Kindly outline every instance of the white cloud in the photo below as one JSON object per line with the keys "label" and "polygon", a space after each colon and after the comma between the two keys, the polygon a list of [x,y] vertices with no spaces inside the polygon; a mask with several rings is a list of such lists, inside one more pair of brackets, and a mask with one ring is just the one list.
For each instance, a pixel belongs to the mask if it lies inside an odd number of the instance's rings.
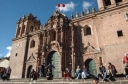
{"label": "white cloud", "polygon": [[90,7],[91,5],[92,7],[92,3],[91,2],[83,1],[83,5],[82,3],[83,7],[83,9],[86,9]]}
{"label": "white cloud", "polygon": [[66,4],[65,3],[65,7],[57,7],[57,6],[55,7],[59,9],[59,10],[64,12],[73,11],[76,5],[71,1],[72,2],[70,2]]}
{"label": "white cloud", "polygon": [[8,50],[8,54],[7,52],[6,56],[3,57],[9,57],[11,55],[11,51],[12,47],[10,46],[9,45],[6,49]]}

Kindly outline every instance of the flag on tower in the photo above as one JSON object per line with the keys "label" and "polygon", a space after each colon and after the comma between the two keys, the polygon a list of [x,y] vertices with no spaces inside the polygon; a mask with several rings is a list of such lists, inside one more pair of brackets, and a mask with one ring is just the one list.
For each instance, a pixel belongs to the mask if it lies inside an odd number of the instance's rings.
{"label": "flag on tower", "polygon": [[65,4],[58,4],[58,7],[65,7]]}

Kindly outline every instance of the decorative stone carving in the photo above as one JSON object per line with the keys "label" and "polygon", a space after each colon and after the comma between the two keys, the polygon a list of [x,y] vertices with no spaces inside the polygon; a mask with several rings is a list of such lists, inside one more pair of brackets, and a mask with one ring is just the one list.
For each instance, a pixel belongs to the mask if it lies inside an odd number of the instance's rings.
{"label": "decorative stone carving", "polygon": [[50,46],[50,47],[52,50],[56,50],[59,51],[59,47],[60,47],[58,42],[56,41],[51,41]]}
{"label": "decorative stone carving", "polygon": [[33,56],[33,52],[32,54],[28,59],[26,62],[27,63],[31,63],[36,62],[36,58]]}
{"label": "decorative stone carving", "polygon": [[92,47],[88,41],[88,45],[83,49],[83,54],[92,54],[97,53],[101,53],[101,51],[97,50],[96,50],[93,46]]}

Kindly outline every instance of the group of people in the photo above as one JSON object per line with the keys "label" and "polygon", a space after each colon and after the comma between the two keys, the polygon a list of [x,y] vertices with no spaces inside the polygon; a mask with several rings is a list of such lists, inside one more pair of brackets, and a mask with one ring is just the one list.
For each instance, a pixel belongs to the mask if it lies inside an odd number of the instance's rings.
{"label": "group of people", "polygon": [[[108,79],[110,82],[112,77],[113,79],[116,75],[117,71],[115,67],[112,63],[108,62],[108,77],[109,75]],[[104,80],[101,80],[105,82],[107,77],[107,72],[105,66],[102,65],[104,64],[100,64],[99,68],[99,72],[97,76],[98,79],[101,78]]]}
{"label": "group of people", "polygon": [[0,72],[0,77],[3,81],[8,80],[10,79],[11,71],[13,70],[11,70],[10,66],[7,68],[2,68]]}
{"label": "group of people", "polygon": [[[97,79],[102,78],[102,81],[106,82],[104,81],[108,80],[111,81],[110,79],[115,77],[117,72],[117,71],[114,65],[110,62],[108,62],[107,71],[104,65],[102,64],[100,64],[99,69],[99,73],[95,76]],[[75,73],[76,80],[77,79],[81,79],[81,78],[85,79],[90,76],[92,76],[92,74],[90,74],[90,73],[86,67],[84,65],[82,69],[80,69],[80,66],[77,66]],[[51,80],[53,76],[52,73],[52,69],[55,68],[52,64],[49,64],[49,65],[45,67],[43,64],[40,68],[40,72],[39,73],[40,77],[44,77],[44,70],[47,69],[46,78],[49,80]],[[125,54],[124,58],[123,56],[123,62],[125,65],[125,70],[124,68],[126,75],[127,78],[128,76],[128,54]],[[67,67],[63,73],[64,79],[68,78],[69,80],[71,77],[71,73],[69,69]],[[37,73],[35,72],[37,71],[33,70],[32,71],[30,74],[30,78],[33,78],[33,80],[36,80],[37,78],[35,74]],[[107,80],[107,75],[108,75],[108,79]]]}
{"label": "group of people", "polygon": [[[47,71],[46,76],[47,80],[52,80],[53,75],[52,74],[52,69],[55,68],[50,62],[49,65],[45,67],[44,65],[41,65],[39,71],[39,77],[41,78],[45,76],[44,71],[45,73],[45,68]],[[33,80],[37,80],[37,73],[33,68],[30,73],[30,79]]]}
{"label": "group of people", "polygon": [[[97,76],[94,76],[92,73],[91,75],[89,71],[84,65],[82,69],[80,69],[80,65],[79,67],[78,65],[75,73],[75,78],[78,79],[82,79],[80,78],[85,79],[89,77],[95,77],[99,79],[100,78],[102,78],[104,82],[106,80],[107,74],[105,66],[104,67],[102,63],[99,67],[99,74],[98,72]],[[112,63],[109,62],[108,65],[108,75],[109,77],[107,78],[111,79],[111,78],[116,76],[117,71],[115,67]],[[70,71],[67,67],[64,73],[64,78],[67,79],[65,78],[70,79],[71,76]]]}
{"label": "group of people", "polygon": [[[89,72],[85,66],[84,65],[82,70],[81,71],[80,66],[77,66],[77,68],[75,74],[76,79],[80,79],[81,78],[85,79],[89,76]],[[67,79],[65,78],[70,79],[71,75],[71,73],[69,69],[67,67],[66,70],[64,72],[64,78]]]}

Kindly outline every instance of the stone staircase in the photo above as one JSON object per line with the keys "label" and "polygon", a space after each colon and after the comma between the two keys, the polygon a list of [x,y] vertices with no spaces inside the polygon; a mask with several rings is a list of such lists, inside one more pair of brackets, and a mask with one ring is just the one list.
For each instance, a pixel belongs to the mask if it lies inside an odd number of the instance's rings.
{"label": "stone staircase", "polygon": [[[55,78],[52,80],[46,80],[46,78],[40,78],[34,82],[35,81],[31,81],[28,79],[27,78],[25,79],[21,78],[23,79],[13,79],[6,81],[4,81],[0,80],[0,84],[92,84],[92,79],[85,79],[87,80],[83,79],[76,79],[68,80],[61,78]],[[100,79],[99,84],[128,84],[128,78],[124,77],[116,77],[114,81],[113,79],[112,82],[106,81],[107,82],[102,82]]]}

